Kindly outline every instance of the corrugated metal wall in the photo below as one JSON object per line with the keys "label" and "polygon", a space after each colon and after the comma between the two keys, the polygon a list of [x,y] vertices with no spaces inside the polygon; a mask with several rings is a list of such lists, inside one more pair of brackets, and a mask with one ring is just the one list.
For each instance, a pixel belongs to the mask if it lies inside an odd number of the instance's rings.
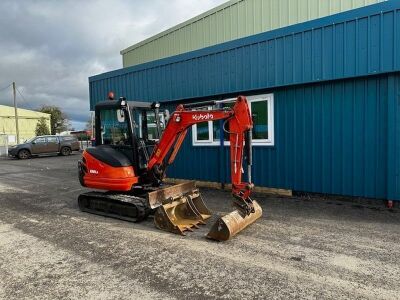
{"label": "corrugated metal wall", "polygon": [[[108,90],[114,90],[118,96],[125,96],[129,99],[168,101],[186,101],[233,96],[240,93],[249,94],[273,92],[275,96],[275,147],[264,146],[254,147],[254,180],[257,185],[306,191],[400,200],[399,174],[400,170],[399,80],[400,62],[397,54],[400,48],[400,1],[391,1],[376,5],[230,42],[179,56],[90,77],[90,92],[91,108],[96,102],[106,98]],[[227,149],[223,147],[193,147],[189,136],[176,162],[169,172],[170,177],[182,177],[213,181],[228,181]],[[206,162],[208,166],[217,166],[220,168],[205,168],[198,166],[197,161]]]}
{"label": "corrugated metal wall", "polygon": [[157,35],[121,51],[123,58],[123,66],[127,67],[199,49],[228,41],[295,24],[376,3],[383,0],[233,0]]}
{"label": "corrugated metal wall", "polygon": [[[256,185],[301,191],[400,200],[399,180],[400,130],[399,75],[384,75],[284,88],[268,91],[274,93],[275,109],[275,147],[253,147],[253,180]],[[218,182],[230,182],[229,173],[229,147],[192,147],[190,135],[168,173],[170,177],[213,181]],[[216,168],[203,168],[205,163]],[[198,161],[205,162],[198,165]]]}
{"label": "corrugated metal wall", "polygon": [[117,95],[125,96],[130,99],[137,99],[153,101],[163,101],[207,97],[212,97],[216,95],[297,84],[369,75],[400,70],[400,60],[397,55],[400,48],[400,1],[390,1],[384,3],[297,25],[249,37],[174,57],[98,75],[90,78],[91,109],[97,101],[105,99],[109,90],[114,90]]}

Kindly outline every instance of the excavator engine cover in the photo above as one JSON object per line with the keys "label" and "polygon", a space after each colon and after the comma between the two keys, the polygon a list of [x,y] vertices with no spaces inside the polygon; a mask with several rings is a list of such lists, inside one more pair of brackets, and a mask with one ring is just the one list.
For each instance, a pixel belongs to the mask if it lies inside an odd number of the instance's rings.
{"label": "excavator engine cover", "polygon": [[162,189],[149,193],[148,198],[150,206],[157,209],[154,216],[154,221],[157,228],[174,233],[184,235],[184,231],[193,231],[193,228],[198,228],[198,225],[203,225],[205,220],[211,217],[211,212],[206,206],[196,186],[194,180],[190,182],[176,185]]}
{"label": "excavator engine cover", "polygon": [[240,211],[236,210],[222,217],[220,217],[212,227],[210,231],[207,235],[208,238],[220,241],[224,241],[228,240],[254,222],[262,216],[262,209],[258,203],[253,200],[254,212],[247,215]]}

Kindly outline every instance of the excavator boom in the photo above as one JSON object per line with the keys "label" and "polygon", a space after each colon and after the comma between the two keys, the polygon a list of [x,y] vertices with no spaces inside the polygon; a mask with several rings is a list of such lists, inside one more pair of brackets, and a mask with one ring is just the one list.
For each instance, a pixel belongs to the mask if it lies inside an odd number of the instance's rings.
{"label": "excavator boom", "polygon": [[[249,197],[254,184],[250,182],[243,182],[242,177],[244,150],[247,150],[246,156],[248,165],[251,166],[251,131],[253,124],[249,107],[245,97],[239,96],[232,108],[208,110],[196,110],[196,108],[219,103],[215,101],[196,104],[180,105],[172,115],[159,142],[154,149],[148,164],[148,171],[161,180],[164,178],[167,167],[173,162],[186,135],[188,128],[196,124],[211,121],[224,120],[229,126],[231,169],[232,192],[234,199],[234,205],[238,208],[234,212],[218,220],[207,236],[217,240],[227,240],[260,217],[262,213],[261,207]],[[165,230],[176,232],[176,228],[185,228],[189,230],[198,224],[188,217],[196,215],[199,225],[210,216],[200,196],[197,197],[187,197],[186,200],[170,201],[169,205],[164,204],[159,210],[160,214],[156,213],[155,220],[156,226]],[[251,168],[249,167],[248,174],[251,179]],[[192,211],[200,211],[197,214]],[[187,219],[191,220],[188,224]],[[201,211],[207,212],[202,214]]]}

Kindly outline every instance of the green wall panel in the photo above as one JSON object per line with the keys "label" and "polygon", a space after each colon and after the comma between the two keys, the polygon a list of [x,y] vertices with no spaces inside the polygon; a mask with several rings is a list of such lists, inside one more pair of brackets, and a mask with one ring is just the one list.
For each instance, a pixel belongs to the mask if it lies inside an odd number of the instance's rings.
{"label": "green wall panel", "polygon": [[121,51],[123,58],[123,66],[127,67],[199,49],[228,41],[263,32],[311,20],[360,7],[382,2],[384,0],[232,0],[209,11],[139,43]]}

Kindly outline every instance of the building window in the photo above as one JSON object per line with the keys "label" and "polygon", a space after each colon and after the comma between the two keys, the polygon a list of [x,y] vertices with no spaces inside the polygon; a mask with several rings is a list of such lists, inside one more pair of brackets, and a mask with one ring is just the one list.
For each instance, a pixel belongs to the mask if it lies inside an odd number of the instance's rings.
{"label": "building window", "polygon": [[[206,122],[202,123],[196,124],[192,126],[193,142],[193,144],[200,145],[208,145],[212,144],[213,140],[213,132],[212,134],[213,128],[213,122]],[[213,109],[211,108],[213,107],[208,107],[209,110]]]}
{"label": "building window", "polygon": [[247,98],[250,102],[250,106],[253,122],[253,128],[252,133],[253,141],[254,145],[267,145],[274,146],[274,101],[273,94],[267,94],[269,95],[252,96]]}
{"label": "building window", "polygon": [[[265,94],[263,95],[256,95],[247,97],[249,104],[253,121],[253,127],[252,134],[254,146],[274,146],[274,99],[273,94]],[[192,127],[193,141],[193,146],[216,146],[220,145],[220,134],[224,134],[224,145],[229,145],[229,135],[221,129],[221,121],[210,121],[210,122],[198,124]],[[229,101],[235,99],[226,99],[226,103],[222,103],[224,107],[231,107],[235,104]]]}

